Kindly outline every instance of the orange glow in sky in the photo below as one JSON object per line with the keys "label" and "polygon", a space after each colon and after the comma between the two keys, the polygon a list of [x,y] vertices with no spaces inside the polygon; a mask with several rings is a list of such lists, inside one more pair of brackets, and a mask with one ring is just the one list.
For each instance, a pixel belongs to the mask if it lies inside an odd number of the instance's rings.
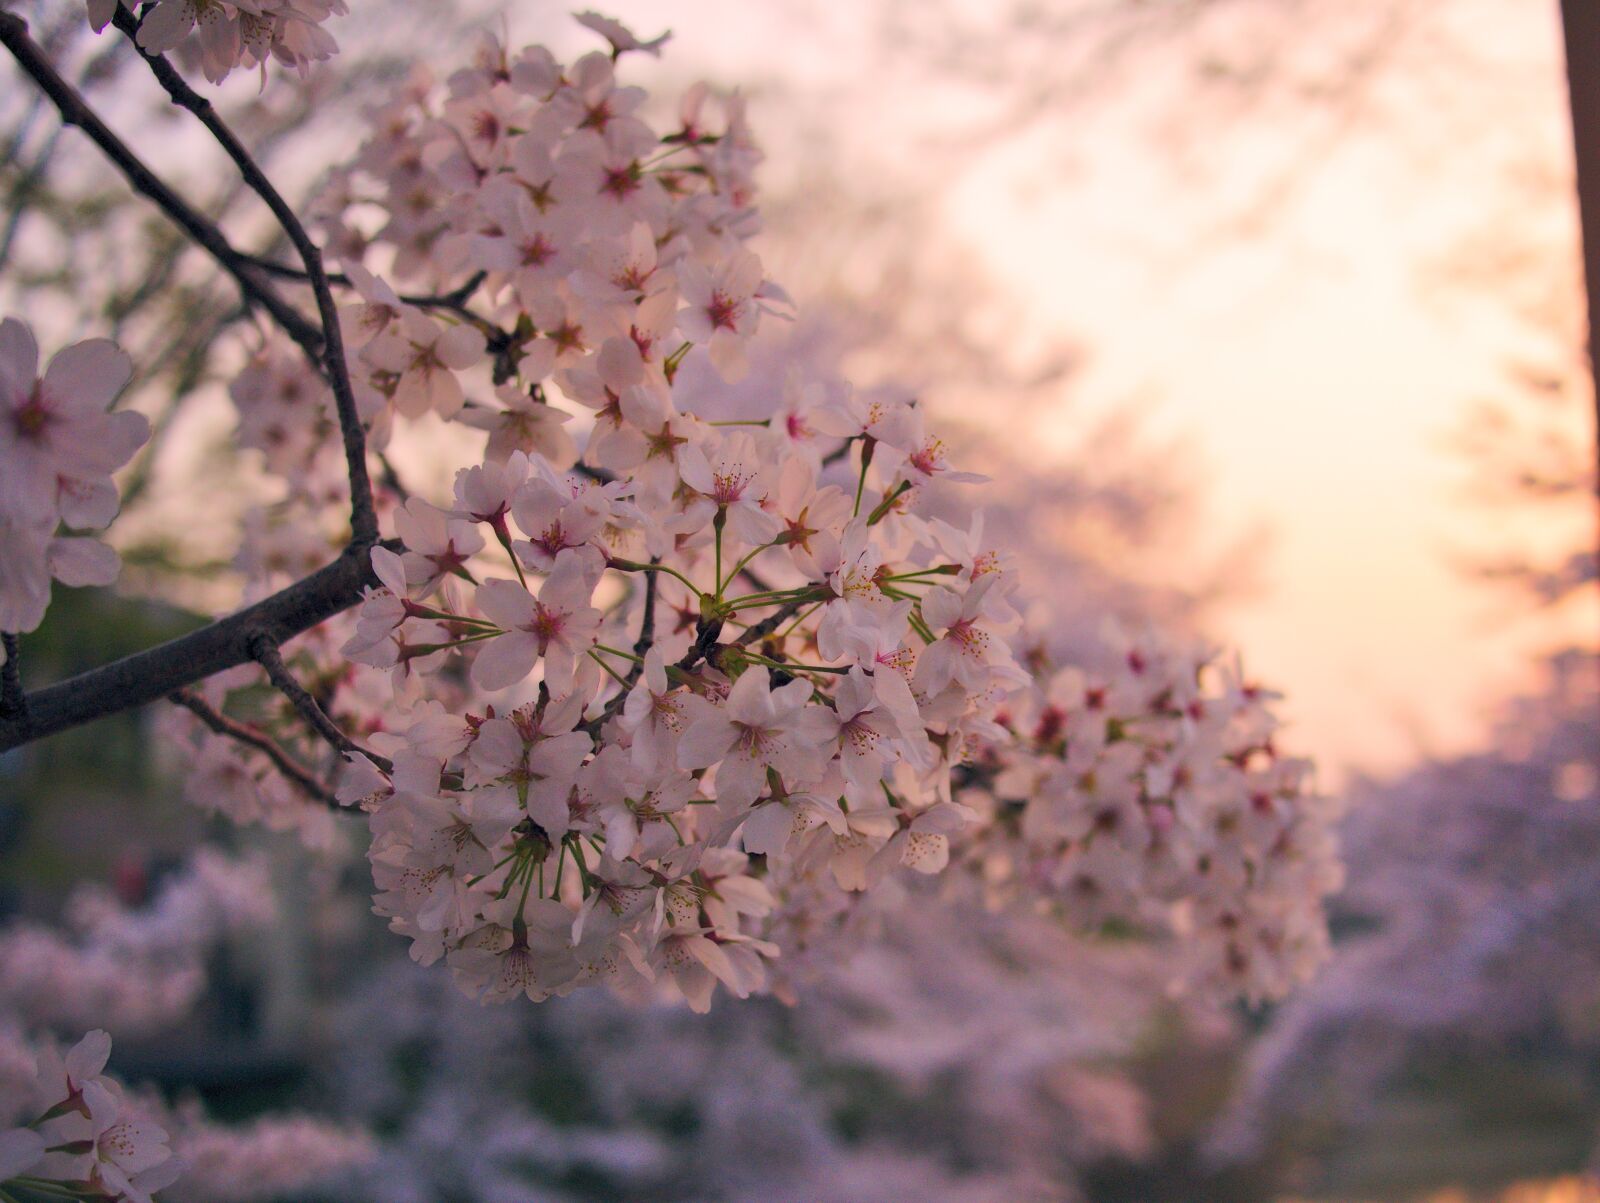
{"label": "orange glow in sky", "polygon": [[[1532,681],[1529,654],[1559,641],[1521,598],[1470,581],[1460,561],[1518,539],[1585,537],[1584,521],[1556,532],[1511,521],[1467,496],[1469,465],[1449,447],[1475,400],[1517,397],[1506,381],[1507,361],[1571,344],[1526,333],[1489,286],[1428,282],[1463,244],[1504,220],[1539,231],[1548,260],[1519,268],[1565,284],[1574,269],[1577,235],[1556,5],[1516,0],[1394,2],[1408,23],[1379,31],[1378,47],[1396,59],[1348,104],[1267,90],[1243,111],[1184,113],[1183,81],[1197,51],[1179,41],[1134,61],[1114,83],[1053,110],[1049,98],[1017,136],[967,151],[937,177],[939,220],[1027,316],[1019,340],[1072,343],[1087,351],[1059,428],[1035,433],[1064,447],[1081,416],[1142,397],[1152,433],[1185,435],[1201,468],[1206,509],[1223,537],[1262,527],[1261,589],[1222,612],[1219,633],[1242,647],[1254,672],[1286,689],[1295,742],[1320,757],[1333,784],[1354,768],[1395,769],[1423,754],[1460,751],[1483,739],[1496,697]],[[877,5],[751,7],[630,2],[611,6],[643,32],[671,21],[678,70],[755,88],[753,120],[779,163],[794,132],[824,125],[842,165],[875,192],[916,173],[906,149],[987,100],[883,41]],[[1342,4],[1307,5],[1306,39],[1338,31]],[[1546,171],[1549,187],[1507,194],[1507,178]],[[1229,226],[1255,204],[1251,188],[1271,201],[1248,229]],[[1567,620],[1600,626],[1591,597]],[[783,80],[783,95],[764,102],[761,79]],[[1409,53],[1440,69],[1433,79],[1406,61]],[[1574,437],[1590,437],[1582,410],[1574,413]],[[984,6],[951,6],[968,17]]]}

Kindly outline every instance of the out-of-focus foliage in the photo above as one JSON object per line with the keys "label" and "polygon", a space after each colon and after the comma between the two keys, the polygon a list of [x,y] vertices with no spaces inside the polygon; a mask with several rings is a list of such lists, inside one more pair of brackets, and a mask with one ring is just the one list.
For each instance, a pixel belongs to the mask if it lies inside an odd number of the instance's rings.
{"label": "out-of-focus foliage", "polygon": [[1600,1111],[1600,948],[1594,936],[1594,906],[1600,895],[1600,746],[1594,721],[1600,704],[1594,657],[1571,652],[1551,662],[1549,690],[1507,706],[1495,748],[1478,755],[1426,766],[1392,783],[1374,783],[1359,792],[1345,830],[1352,880],[1338,907],[1347,936],[1341,953],[1315,986],[1282,1008],[1252,1050],[1243,1092],[1215,1140],[1219,1155],[1237,1155],[1291,1147],[1323,1156],[1319,1181],[1353,1192],[1388,1184],[1428,1185],[1573,1167],[1595,1154]]}

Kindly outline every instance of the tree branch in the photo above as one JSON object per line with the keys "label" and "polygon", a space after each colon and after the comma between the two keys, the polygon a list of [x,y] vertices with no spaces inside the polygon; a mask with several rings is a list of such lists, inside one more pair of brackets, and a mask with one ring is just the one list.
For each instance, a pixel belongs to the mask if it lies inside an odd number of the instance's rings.
{"label": "tree branch", "polygon": [[[467,279],[462,285],[446,293],[432,294],[397,294],[400,302],[422,308],[442,308],[456,310],[461,309],[487,277],[488,272],[480,270]],[[250,256],[251,262],[269,275],[301,283],[310,283],[306,272],[262,256]],[[330,272],[325,275],[331,285],[346,288],[356,287],[348,275],[338,272]]]}
{"label": "tree branch", "polygon": [[351,546],[327,566],[262,601],[189,634],[26,695],[24,717],[0,719],[0,751],[166,697],[178,689],[235,666],[255,660],[251,642],[263,634],[278,644],[359,603],[365,587],[377,585],[368,550]]}
{"label": "tree branch", "polygon": [[787,602],[766,618],[744,630],[735,641],[735,645],[743,647],[759,641],[775,631],[785,622],[796,615],[801,609],[821,599],[813,597],[797,599]]}
{"label": "tree branch", "polygon": [[148,53],[137,42],[139,19],[119,4],[114,13],[114,23],[128,38],[175,104],[194,115],[235,163],[246,182],[268,207],[301,257],[322,323],[323,360],[334,396],[342,434],[351,492],[353,542],[368,548],[378,540],[378,528],[366,458],[365,435],[356,404],[345,355],[339,317],[319,250],[295,213],[207,99],[195,91],[162,55]]}
{"label": "tree branch", "polygon": [[277,742],[256,727],[228,718],[188,689],[179,689],[168,695],[169,700],[188,709],[214,732],[261,751],[270,759],[279,772],[312,799],[342,810],[333,791],[308,770],[292,758]]}
{"label": "tree branch", "polygon": [[318,735],[343,755],[359,754],[386,773],[393,773],[393,763],[355,743],[344,733],[315,699],[292,674],[283,660],[277,642],[270,635],[258,634],[251,641],[252,656],[263,667],[272,683],[290,702]]}
{"label": "tree branch", "polygon": [[261,306],[313,359],[321,355],[322,336],[314,324],[280,297],[267,282],[259,278],[251,259],[234,248],[213,222],[198,212],[153,173],[90,108],[79,93],[54,69],[42,49],[29,36],[26,23],[14,14],[0,11],[0,42],[54,104],[64,125],[77,127],[112,161],[136,191],[150,199],[198,245],[207,251],[236,282],[248,303]]}
{"label": "tree branch", "polygon": [[[1590,463],[1600,473],[1600,394],[1597,349],[1600,345],[1600,85],[1595,78],[1600,66],[1600,9],[1581,0],[1562,0],[1561,6],[1573,140],[1576,183],[1587,306],[1587,346],[1591,372],[1590,390],[1595,422],[1595,442]],[[1596,476],[1596,487],[1600,490],[1600,475]]]}
{"label": "tree branch", "polygon": [[[646,572],[644,585],[645,591],[640,633],[633,647],[634,655],[643,657],[653,644],[657,593],[658,573]],[[652,557],[650,563],[655,564],[660,562],[658,557]],[[635,671],[632,676],[640,669],[637,665]]]}
{"label": "tree branch", "polygon": [[379,536],[366,460],[365,436],[355,406],[337,313],[319,251],[292,210],[206,99],[194,91],[161,56],[150,56],[137,46],[138,20],[119,6],[114,18],[175,103],[195,115],[234,161],[248,186],[265,202],[299,252],[318,305],[321,329],[278,295],[252,257],[233,248],[217,226],[172,190],[115,134],[53,66],[20,17],[0,10],[0,41],[58,110],[63,124],[81,129],[122,173],[136,191],[150,199],[237,282],[247,304],[263,307],[330,380],[339,416],[351,488],[353,542],[336,561],[257,604],[185,636],[27,695],[7,681],[0,721],[0,751],[162,698],[220,671],[256,659],[254,645],[264,638],[273,646],[360,602],[364,587],[376,584],[368,552]]}

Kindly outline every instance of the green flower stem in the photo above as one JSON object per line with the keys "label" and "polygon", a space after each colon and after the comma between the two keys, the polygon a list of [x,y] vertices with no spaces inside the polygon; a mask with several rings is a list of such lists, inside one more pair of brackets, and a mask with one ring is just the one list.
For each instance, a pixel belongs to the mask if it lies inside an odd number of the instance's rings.
{"label": "green flower stem", "polygon": [[501,520],[492,524],[498,541],[506,551],[520,583],[526,591],[527,580],[520,562],[513,549],[509,533]]}
{"label": "green flower stem", "polygon": [[792,674],[798,672],[821,673],[835,675],[846,675],[850,669],[843,667],[836,667],[809,665],[780,661],[746,651],[743,658],[753,662],[760,663]]}
{"label": "green flower stem", "polygon": [[859,516],[868,471],[875,447],[875,441],[870,439],[864,441],[857,487],[852,512],[852,518]]}
{"label": "green flower stem", "polygon": [[869,517],[867,525],[872,526],[880,522],[887,515],[895,501],[912,487],[910,481],[902,481],[893,492],[887,495],[882,499]]}
{"label": "green flower stem", "polygon": [[719,579],[716,595],[720,598],[727,587],[754,558],[762,552],[774,546],[773,542],[768,542],[753,549],[739,561],[728,575],[726,580]]}
{"label": "green flower stem", "polygon": [[589,656],[614,680],[626,691],[631,688],[629,682],[614,670],[600,655],[601,648],[596,647],[589,650]]}
{"label": "green flower stem", "polygon": [[696,584],[678,571],[664,564],[649,564],[612,558],[608,562],[608,567],[621,571],[634,572],[664,572],[676,578],[692,591],[698,597],[701,591]]}

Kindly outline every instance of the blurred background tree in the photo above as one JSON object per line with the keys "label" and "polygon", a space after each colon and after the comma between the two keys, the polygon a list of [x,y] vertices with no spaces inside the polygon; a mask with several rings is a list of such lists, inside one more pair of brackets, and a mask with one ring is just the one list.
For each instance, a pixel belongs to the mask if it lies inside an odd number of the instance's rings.
{"label": "blurred background tree", "polygon": [[[1548,685],[1508,708],[1483,749],[1356,785],[1343,953],[1320,985],[1272,1016],[1163,1002],[1163,967],[1130,942],[1079,943],[1048,927],[916,911],[792,1013],[770,1005],[722,1006],[710,1020],[593,1002],[486,1016],[397,958],[365,918],[364,866],[343,848],[316,858],[263,839],[288,905],[274,938],[216,952],[220,993],[158,1042],[129,1044],[122,1067],[241,1116],[286,1100],[374,1125],[380,1158],[329,1199],[908,1198],[1270,1199],[1291,1188],[1330,1198],[1400,1198],[1578,1170],[1593,1156],[1600,1108],[1595,941],[1596,700],[1592,656],[1577,647],[1548,658]],[[1085,651],[1099,638],[1083,616],[1106,608],[1180,629],[1212,629],[1265,587],[1260,530],[1209,510],[1203,457],[1158,414],[1171,377],[1096,376],[1097,331],[1063,331],[1039,295],[1085,288],[1056,251],[1035,246],[1038,289],[1018,289],[1018,252],[994,245],[1010,215],[1090,184],[1108,144],[1171,207],[1137,209],[1113,248],[1139,282],[1117,301],[1224,290],[1242,258],[1248,287],[1274,307],[1297,304],[1304,280],[1343,270],[1313,230],[1354,159],[1399,206],[1431,175],[1443,182],[1406,220],[1433,230],[1406,269],[1427,304],[1455,313],[1460,336],[1490,328],[1503,376],[1479,375],[1480,415],[1456,426],[1488,513],[1510,547],[1457,546],[1455,559],[1528,586],[1504,611],[1560,610],[1539,636],[1554,653],[1594,609],[1594,528],[1569,162],[1531,101],[1559,82],[1491,54],[1483,23],[1521,21],[1526,5],[1393,0],[1354,8],[1325,0],[973,5],[880,2],[846,18],[804,4],[775,21],[819,24],[808,46],[852,44],[853,80],[795,63],[757,88],[758,126],[774,144],[772,268],[813,315],[770,360],[800,355],[862,381],[921,389],[1003,482],[1004,522],[1045,581],[1039,600]],[[136,400],[160,432],[134,472],[120,535],[141,603],[85,591],[61,601],[27,648],[30,665],[60,676],[147,644],[232,593],[227,535],[249,506],[273,500],[229,444],[219,334],[244,316],[153,215],[92,171],[82,147],[10,79],[0,94],[1,301],[63,337],[112,332],[145,366]],[[130,904],[150,897],[162,857],[204,824],[175,797],[142,715],[48,742],[0,761],[0,903],[21,916],[54,914],[71,879],[115,880]],[[228,90],[230,115],[291,188],[307,194],[359,110],[399,79],[415,38],[392,4],[366,2],[344,26],[340,88]],[[179,138],[160,101],[84,31],[77,4],[18,4],[91,95],[114,100],[120,126],[142,139]],[[245,243],[271,252],[266,225],[195,146],[184,186]],[[453,62],[490,5],[429,10],[430,57]],[[69,862],[57,832],[70,823],[109,834]],[[555,28],[553,5],[508,13],[523,38]],[[709,68],[731,80],[751,67],[749,48],[720,49]],[[1029,478],[1038,430],[1049,443],[1053,472]],[[1121,335],[1160,354],[1159,322]],[[1010,195],[984,224],[972,220],[997,190]],[[681,1061],[651,1060],[665,1030]],[[470,1163],[452,1155],[465,1142],[493,1153]],[[1532,504],[1558,518],[1504,519]],[[892,139],[882,121],[917,111]]]}

